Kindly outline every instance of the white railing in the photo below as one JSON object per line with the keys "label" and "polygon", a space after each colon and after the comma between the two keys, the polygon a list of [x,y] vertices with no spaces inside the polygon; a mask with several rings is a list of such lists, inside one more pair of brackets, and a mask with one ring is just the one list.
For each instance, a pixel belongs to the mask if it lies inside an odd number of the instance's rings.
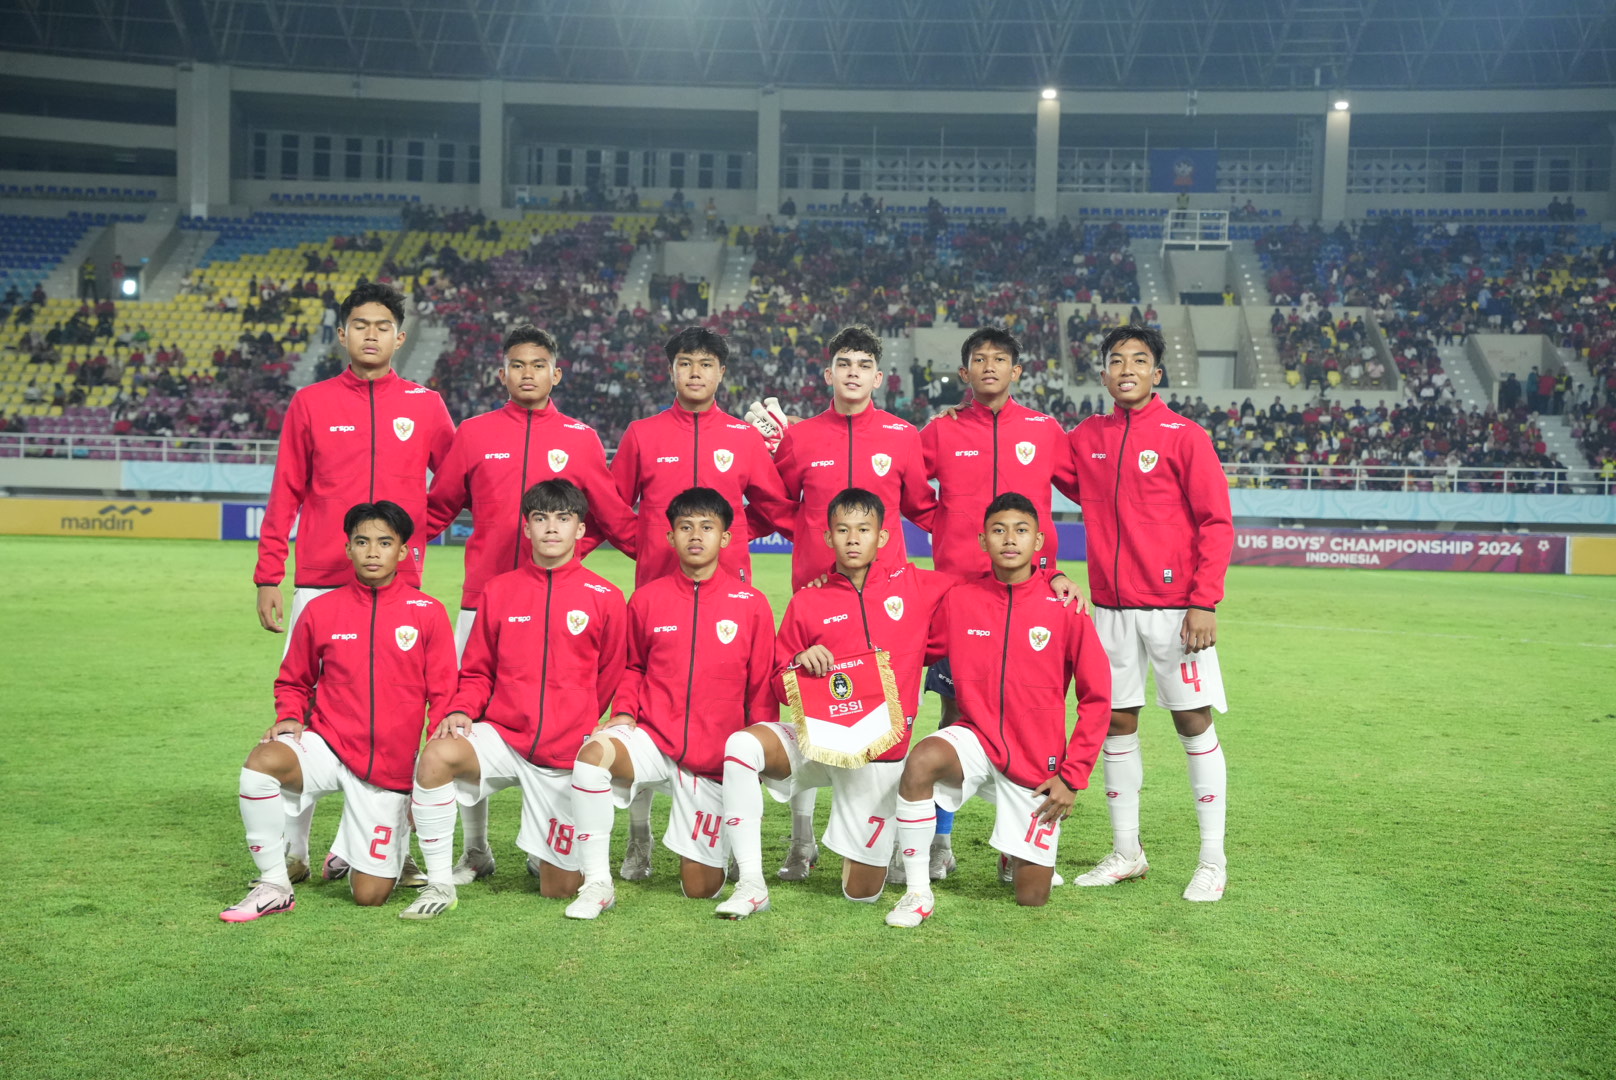
{"label": "white railing", "polygon": [[191,463],[274,465],[277,442],[270,440],[212,439],[182,437],[97,435],[86,434],[0,433],[0,467],[5,460],[13,458],[133,461],[154,461]]}
{"label": "white railing", "polygon": [[1616,495],[1616,482],[1604,479],[1597,469],[1558,469],[1441,467],[1227,463],[1223,467],[1232,487],[1300,490],[1465,493]]}

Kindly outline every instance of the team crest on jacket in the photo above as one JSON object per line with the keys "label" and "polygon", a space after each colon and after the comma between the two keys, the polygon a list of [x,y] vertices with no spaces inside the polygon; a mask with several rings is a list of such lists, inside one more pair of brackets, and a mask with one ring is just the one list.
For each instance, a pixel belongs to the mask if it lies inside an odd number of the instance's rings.
{"label": "team crest on jacket", "polygon": [[400,441],[407,441],[413,433],[415,425],[413,419],[406,417],[395,417],[392,423],[395,434]]}
{"label": "team crest on jacket", "polygon": [[736,622],[727,619],[716,622],[716,633],[721,643],[727,645],[733,641],[738,631],[738,626]]}
{"label": "team crest on jacket", "polygon": [[587,628],[589,621],[589,614],[581,610],[570,610],[565,617],[568,631],[575,636],[580,634]]}
{"label": "team crest on jacket", "polygon": [[549,465],[553,471],[558,473],[563,471],[568,462],[569,458],[568,454],[562,449],[556,448],[549,451],[547,456]]}
{"label": "team crest on jacket", "polygon": [[1028,632],[1029,642],[1035,651],[1041,651],[1048,645],[1051,635],[1047,628],[1040,626],[1035,626],[1030,628]]}
{"label": "team crest on jacket", "polygon": [[1141,472],[1148,473],[1155,467],[1159,460],[1158,454],[1152,450],[1144,450],[1139,453],[1138,463]]}
{"label": "team crest on jacket", "polygon": [[889,455],[883,454],[874,454],[871,459],[871,463],[873,470],[878,477],[884,477],[890,469],[892,464],[892,459]]}
{"label": "team crest on jacket", "polygon": [[896,621],[901,619],[903,614],[904,606],[903,598],[899,596],[891,596],[885,601],[883,607],[889,617]]}
{"label": "team crest on jacket", "polygon": [[1030,441],[1021,441],[1016,444],[1015,449],[1016,456],[1021,463],[1025,465],[1031,464],[1035,457],[1036,453],[1036,445]]}
{"label": "team crest on jacket", "polygon": [[407,652],[411,650],[418,641],[419,633],[417,627],[405,625],[395,628],[395,641],[401,651]]}
{"label": "team crest on jacket", "polygon": [[713,460],[716,467],[721,473],[727,473],[734,462],[734,455],[732,451],[725,449],[718,449],[713,452]]}

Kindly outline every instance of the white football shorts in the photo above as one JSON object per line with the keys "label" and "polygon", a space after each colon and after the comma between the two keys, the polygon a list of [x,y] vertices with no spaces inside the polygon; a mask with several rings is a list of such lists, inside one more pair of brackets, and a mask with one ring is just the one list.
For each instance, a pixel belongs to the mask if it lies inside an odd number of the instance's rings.
{"label": "white football shorts", "polygon": [[466,807],[486,800],[492,793],[515,785],[522,790],[522,806],[517,846],[523,851],[563,870],[576,871],[580,868],[574,850],[575,829],[572,796],[572,770],[535,766],[510,747],[494,725],[474,722],[467,737],[477,755],[481,775],[477,782],[456,781],[456,799]]}
{"label": "white football shorts", "polygon": [[1111,665],[1113,709],[1141,708],[1145,703],[1145,679],[1147,663],[1155,676],[1157,706],[1170,710],[1185,711],[1211,707],[1221,713],[1228,712],[1216,646],[1192,654],[1184,650],[1181,632],[1187,609],[1114,609],[1095,606],[1093,613],[1094,623]]}
{"label": "white football shorts", "polygon": [[613,778],[613,800],[617,807],[626,809],[642,791],[658,791],[670,796],[673,804],[668,826],[663,838],[663,845],[680,856],[710,867],[725,867],[728,859],[728,842],[723,833],[722,785],[719,781],[699,776],[681,768],[657,746],[648,733],[636,727],[616,726],[605,730],[630,756],[636,776],[632,784]]}
{"label": "white football shorts", "polygon": [[329,588],[299,587],[294,589],[291,608],[287,616],[283,646],[283,661],[289,650],[292,633],[303,611],[311,600],[334,590]]}
{"label": "white football shorts", "polygon": [[477,615],[477,609],[467,609],[461,608],[458,614],[454,629],[455,650],[457,665],[463,661],[463,654]]}
{"label": "white football shorts", "polygon": [[1046,797],[1016,783],[998,771],[984,750],[975,732],[967,727],[956,724],[926,737],[946,739],[954,748],[962,766],[963,782],[958,788],[939,782],[934,786],[934,802],[945,810],[956,812],[974,795],[996,806],[994,827],[990,840],[991,846],[1005,855],[1039,866],[1055,866],[1061,822],[1039,823],[1036,810],[1046,801]]}
{"label": "white football shorts", "polygon": [[345,799],[336,837],[330,849],[357,871],[383,878],[397,878],[402,870],[409,838],[408,793],[389,791],[362,780],[339,759],[322,737],[313,731],[304,731],[300,738],[290,733],[276,737],[297,752],[303,780],[301,793],[282,789],[283,802],[289,816],[294,818],[326,796],[340,792]]}
{"label": "white football shorts", "polygon": [[763,776],[762,782],[776,801],[785,803],[798,792],[827,786],[833,791],[830,818],[823,840],[827,848],[846,859],[871,866],[886,866],[890,863],[894,842],[897,792],[903,761],[871,762],[859,768],[844,768],[807,759],[801,752],[794,725],[767,721],[753,727],[768,727],[777,735],[788,756],[792,775],[782,781]]}

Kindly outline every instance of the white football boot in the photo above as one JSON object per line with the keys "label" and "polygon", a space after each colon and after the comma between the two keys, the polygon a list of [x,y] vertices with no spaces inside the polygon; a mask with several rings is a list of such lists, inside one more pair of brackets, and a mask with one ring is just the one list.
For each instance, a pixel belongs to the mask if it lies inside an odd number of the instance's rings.
{"label": "white football boot", "polygon": [[1222,899],[1226,887],[1227,875],[1226,866],[1200,861],[1183,895],[1184,900],[1199,902],[1214,902]]}
{"label": "white football boot", "polygon": [[612,883],[608,881],[584,882],[576,897],[563,912],[567,918],[589,920],[596,919],[603,912],[615,907],[615,889]]}
{"label": "white football boot", "polygon": [[753,914],[769,910],[770,905],[768,889],[760,883],[748,883],[742,882],[735,886],[729,898],[718,905],[715,910],[715,915],[722,918],[737,920],[746,918]]}
{"label": "white football boot", "polygon": [[399,913],[399,918],[407,920],[430,920],[455,908],[458,903],[455,887],[451,885],[443,885],[428,883],[417,896],[412,903]]}
{"label": "white football boot", "polygon": [[932,894],[910,891],[905,893],[894,908],[885,917],[886,925],[902,928],[916,928],[935,911],[936,900]]}
{"label": "white football boot", "polygon": [[483,849],[466,849],[454,865],[452,873],[452,881],[457,886],[465,885],[494,875],[496,862],[490,851]]}
{"label": "white football boot", "polygon": [[1072,883],[1077,886],[1090,887],[1108,886],[1136,878],[1142,880],[1146,877],[1149,867],[1145,854],[1141,848],[1137,856],[1129,857],[1113,851],[1092,869],[1078,876]]}

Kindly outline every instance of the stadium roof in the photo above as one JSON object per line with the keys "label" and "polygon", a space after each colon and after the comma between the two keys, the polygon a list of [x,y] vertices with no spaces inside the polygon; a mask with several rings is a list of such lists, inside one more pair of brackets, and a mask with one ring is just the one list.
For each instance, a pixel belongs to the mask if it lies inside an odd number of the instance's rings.
{"label": "stadium roof", "polygon": [[1287,89],[1310,87],[1369,89],[1584,88],[1616,84],[1616,5],[1607,0],[618,0],[0,0],[8,48],[64,56],[162,62],[196,62],[357,74],[672,85],[964,89]]}

